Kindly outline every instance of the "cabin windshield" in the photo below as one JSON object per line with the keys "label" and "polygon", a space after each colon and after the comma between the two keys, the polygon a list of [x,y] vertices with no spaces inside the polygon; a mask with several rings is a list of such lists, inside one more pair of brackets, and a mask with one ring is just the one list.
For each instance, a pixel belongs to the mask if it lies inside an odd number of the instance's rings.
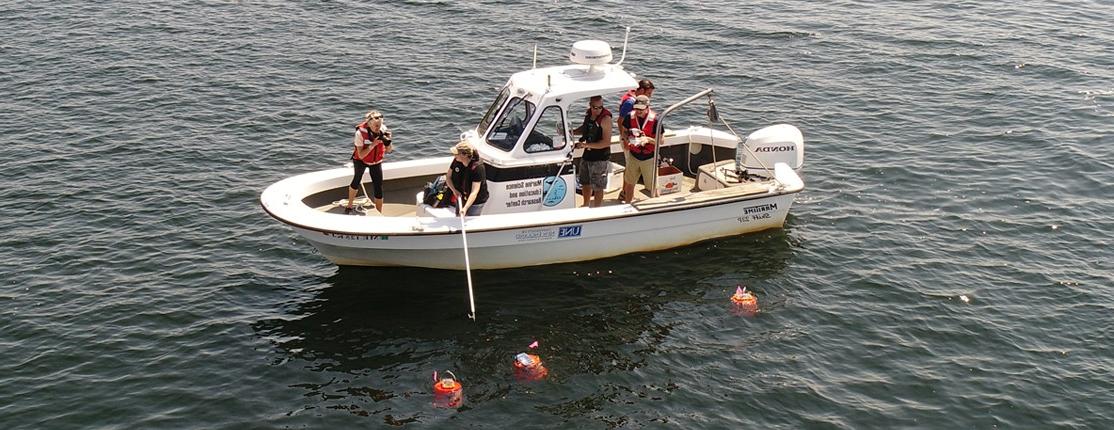
{"label": "cabin windshield", "polygon": [[515,96],[508,104],[507,108],[503,110],[502,116],[495,123],[487,137],[487,144],[507,152],[512,150],[522,134],[528,121],[533,115],[536,108],[533,103]]}
{"label": "cabin windshield", "polygon": [[486,132],[492,121],[508,97],[510,92],[509,87],[504,87],[490,106],[478,125],[477,130],[478,133],[482,134]]}
{"label": "cabin windshield", "polygon": [[530,132],[524,143],[524,150],[528,153],[533,153],[563,149],[566,143],[566,129],[561,108],[557,106],[549,106],[542,113],[534,128]]}

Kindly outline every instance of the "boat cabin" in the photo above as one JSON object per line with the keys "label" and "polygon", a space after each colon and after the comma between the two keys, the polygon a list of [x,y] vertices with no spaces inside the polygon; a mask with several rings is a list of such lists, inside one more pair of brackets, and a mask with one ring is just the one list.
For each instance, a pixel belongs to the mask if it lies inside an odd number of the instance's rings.
{"label": "boat cabin", "polygon": [[619,64],[611,64],[611,47],[604,41],[582,41],[575,44],[570,56],[575,64],[532,69],[514,74],[500,91],[475,129],[465,133],[464,137],[478,150],[487,172],[489,197],[484,213],[504,213],[576,207],[576,186],[573,160],[582,151],[572,149],[577,137],[570,132],[581,125],[590,98],[599,94],[615,106],[605,106],[613,115],[613,122],[618,114],[618,95],[637,86],[637,80]]}

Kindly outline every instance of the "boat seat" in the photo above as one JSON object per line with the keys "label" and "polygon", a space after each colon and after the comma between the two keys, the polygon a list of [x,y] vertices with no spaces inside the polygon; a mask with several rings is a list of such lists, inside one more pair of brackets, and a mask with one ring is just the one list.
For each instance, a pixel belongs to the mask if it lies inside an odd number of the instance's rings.
{"label": "boat seat", "polygon": [[456,218],[456,212],[454,208],[436,208],[426,204],[422,203],[417,205],[415,215],[419,217],[449,218]]}
{"label": "boat seat", "polygon": [[415,215],[419,217],[452,218],[456,218],[456,213],[454,208],[436,208],[424,203],[423,199],[424,195],[424,190],[416,193],[415,200]]}

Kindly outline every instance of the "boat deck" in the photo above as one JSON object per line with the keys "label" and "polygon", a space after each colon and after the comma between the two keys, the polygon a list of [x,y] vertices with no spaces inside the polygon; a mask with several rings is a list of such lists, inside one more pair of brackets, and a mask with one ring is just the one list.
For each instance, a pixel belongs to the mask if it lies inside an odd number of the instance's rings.
{"label": "boat deck", "polygon": [[[766,193],[768,183],[762,182],[755,182],[742,184],[720,190],[701,191],[699,196],[694,199],[693,194],[698,192],[695,179],[685,176],[682,180],[681,189],[677,192],[656,197],[651,197],[648,189],[641,184],[636,185],[635,191],[637,195],[633,206],[641,210],[645,210],[675,204],[683,200],[687,202],[696,202],[721,198],[725,194],[741,194]],[[416,212],[414,197],[423,187],[413,186],[384,191],[384,210],[382,214],[375,210],[361,192],[357,199],[357,208],[361,201],[367,202],[367,209],[363,211],[357,210],[350,214],[360,216],[378,216],[399,217],[414,216]],[[316,210],[329,213],[344,214],[345,188],[336,190],[337,200],[329,204],[318,206]],[[618,197],[620,189],[604,194],[603,206],[620,205]],[[583,198],[577,194],[576,201],[577,207],[583,207]]]}

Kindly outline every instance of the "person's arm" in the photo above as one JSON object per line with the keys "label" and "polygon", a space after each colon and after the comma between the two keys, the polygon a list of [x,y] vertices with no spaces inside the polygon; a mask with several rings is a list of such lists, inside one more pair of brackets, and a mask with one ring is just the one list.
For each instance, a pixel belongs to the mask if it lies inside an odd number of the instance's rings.
{"label": "person's arm", "polygon": [[356,154],[356,158],[360,158],[367,157],[371,152],[371,148],[375,147],[375,142],[368,140],[363,140],[360,135],[360,129],[355,130],[355,137],[352,138],[352,144],[355,145]]}
{"label": "person's arm", "polygon": [[453,183],[452,172],[452,167],[451,163],[450,166],[447,170],[445,175],[446,179],[446,183],[451,191],[455,195],[459,198],[460,192],[458,191]]}
{"label": "person's arm", "polygon": [[632,98],[628,99],[620,105],[619,112],[619,118],[621,118],[629,115],[633,109],[633,105],[635,104],[635,99],[632,95]]}
{"label": "person's arm", "polygon": [[466,214],[468,210],[475,200],[480,193],[479,192],[481,185],[480,181],[476,181],[472,183],[472,190],[475,190],[475,192],[470,193],[465,204],[461,207],[461,213]]}
{"label": "person's arm", "polygon": [[627,143],[629,130],[625,125],[625,116],[621,116],[616,120],[617,126],[618,124],[620,138],[620,142]]}

